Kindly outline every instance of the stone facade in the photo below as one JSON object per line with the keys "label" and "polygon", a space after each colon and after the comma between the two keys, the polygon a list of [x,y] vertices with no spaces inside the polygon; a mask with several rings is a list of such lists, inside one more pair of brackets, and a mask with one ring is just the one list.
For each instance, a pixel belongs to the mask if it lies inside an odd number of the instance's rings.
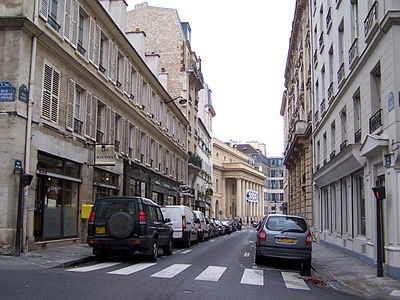
{"label": "stone facade", "polygon": [[[173,100],[121,30],[126,9],[125,1],[39,1],[29,0],[3,4],[0,19],[0,65],[2,84],[12,84],[16,89],[16,98],[0,102],[0,143],[1,155],[0,172],[2,180],[0,184],[0,252],[9,254],[62,243],[85,242],[87,221],[81,214],[82,204],[92,204],[97,197],[107,195],[141,195],[163,204],[172,199],[177,199],[179,185],[188,183],[187,154],[187,120],[175,103],[165,103]],[[100,166],[95,160],[95,144],[113,146],[115,162],[114,166]],[[24,172],[33,175],[32,183],[22,191],[23,214],[18,214],[19,182],[19,172],[14,169],[15,160],[21,161]],[[17,91],[23,83],[29,88],[29,99],[25,102],[18,99],[21,93]],[[111,13],[121,17],[112,20],[106,10]],[[21,240],[21,249],[15,248],[17,240]],[[17,223],[21,234],[19,239],[16,235]],[[21,222],[17,222],[18,215],[23,215]]]}
{"label": "stone facade", "polygon": [[220,219],[231,218],[240,219],[244,222],[248,223],[253,220],[258,221],[264,216],[264,195],[263,190],[265,177],[263,173],[255,169],[253,164],[249,164],[249,157],[238,150],[230,146],[229,143],[224,143],[214,138],[213,141],[213,170],[214,192],[212,199],[211,216]]}
{"label": "stone facade", "polygon": [[312,121],[311,66],[312,54],[310,40],[311,38],[309,16],[308,18],[309,3],[305,0],[297,0],[296,5],[285,72],[285,90],[282,101],[281,114],[284,118],[285,147],[284,156],[284,164],[287,170],[287,180],[285,185],[288,203],[288,213],[298,215],[305,217],[311,227],[313,224],[312,181]]}

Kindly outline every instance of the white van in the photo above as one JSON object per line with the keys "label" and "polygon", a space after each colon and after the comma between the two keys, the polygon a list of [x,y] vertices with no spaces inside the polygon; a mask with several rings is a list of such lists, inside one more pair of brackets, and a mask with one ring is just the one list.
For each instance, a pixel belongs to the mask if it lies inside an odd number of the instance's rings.
{"label": "white van", "polygon": [[195,222],[196,218],[191,208],[186,206],[178,205],[172,205],[170,206],[161,206],[161,210],[163,214],[164,218],[169,218],[172,222],[168,224],[170,224],[173,230],[173,242],[183,242],[186,247],[190,247],[193,242],[194,244],[198,243],[198,228]]}
{"label": "white van", "polygon": [[194,216],[201,222],[196,223],[198,227],[199,231],[199,241],[203,242],[204,240],[209,238],[209,226],[210,225],[206,224],[206,220],[204,215],[203,212],[196,210],[192,212],[196,215]]}

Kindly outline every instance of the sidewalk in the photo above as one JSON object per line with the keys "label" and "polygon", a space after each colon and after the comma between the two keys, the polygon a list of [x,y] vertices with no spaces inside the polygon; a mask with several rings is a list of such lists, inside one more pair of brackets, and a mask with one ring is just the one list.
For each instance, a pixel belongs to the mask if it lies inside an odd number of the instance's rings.
{"label": "sidewalk", "polygon": [[313,277],[324,281],[330,286],[338,290],[372,299],[400,299],[400,280],[393,279],[387,275],[380,277],[376,277],[376,268],[366,264],[357,259],[331,247],[315,243],[313,245],[313,259],[312,263],[313,271]]}
{"label": "sidewalk", "polygon": [[[323,281],[329,286],[343,292],[361,296],[372,299],[400,299],[400,280],[396,280],[386,275],[383,277],[376,277],[376,269],[344,253],[333,248],[316,243],[313,244],[312,278]],[[5,265],[20,266],[26,266],[33,265],[48,268],[60,266],[67,267],[75,263],[80,262],[89,261],[93,259],[92,250],[87,244],[77,244],[75,245],[63,246],[32,251],[18,257],[12,256],[0,256],[0,268]]]}

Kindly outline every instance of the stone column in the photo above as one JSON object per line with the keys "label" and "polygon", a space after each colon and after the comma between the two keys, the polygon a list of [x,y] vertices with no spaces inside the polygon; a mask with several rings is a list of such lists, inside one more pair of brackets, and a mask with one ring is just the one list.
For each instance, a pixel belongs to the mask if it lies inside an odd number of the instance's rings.
{"label": "stone column", "polygon": [[236,215],[232,217],[236,218],[234,217],[239,217],[240,219],[241,215],[242,198],[241,183],[242,179],[236,179],[236,214]]}
{"label": "stone column", "polygon": [[227,203],[226,196],[226,182],[225,178],[221,178],[221,198],[221,202],[219,205],[219,210],[222,210],[223,212],[224,213],[222,215],[220,215],[218,210],[217,214],[219,219],[223,219],[226,214],[225,210],[226,208],[226,201]]}

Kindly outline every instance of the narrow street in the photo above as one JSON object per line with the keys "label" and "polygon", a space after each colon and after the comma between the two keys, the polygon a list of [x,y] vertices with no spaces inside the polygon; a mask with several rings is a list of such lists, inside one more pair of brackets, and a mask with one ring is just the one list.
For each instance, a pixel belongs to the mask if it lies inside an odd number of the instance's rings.
{"label": "narrow street", "polygon": [[353,296],[342,295],[330,288],[307,283],[300,275],[300,268],[298,264],[292,264],[285,261],[277,261],[272,264],[257,267],[254,263],[255,239],[255,230],[247,228],[240,231],[201,243],[188,249],[182,248],[175,248],[172,256],[161,256],[156,263],[150,263],[138,255],[127,257],[115,257],[102,261],[94,261],[65,268],[49,268],[13,266],[2,267],[0,272],[1,299],[112,299],[235,299],[358,299]]}

